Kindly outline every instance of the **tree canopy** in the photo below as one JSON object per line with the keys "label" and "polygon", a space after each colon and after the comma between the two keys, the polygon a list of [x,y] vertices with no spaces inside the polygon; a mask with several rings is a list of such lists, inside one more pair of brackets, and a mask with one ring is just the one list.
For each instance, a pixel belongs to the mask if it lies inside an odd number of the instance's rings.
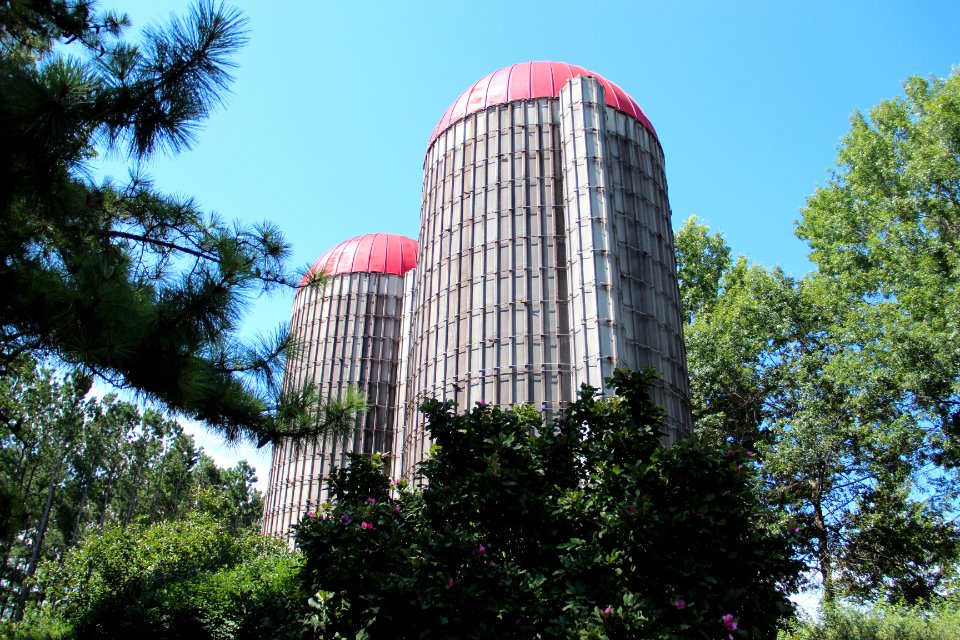
{"label": "tree canopy", "polygon": [[[309,390],[281,392],[282,355],[292,346],[284,329],[267,341],[241,338],[239,322],[247,299],[278,287],[297,286],[302,276],[287,267],[289,246],[273,224],[229,224],[218,216],[204,213],[193,200],[160,193],[139,170],[139,162],[158,152],[175,153],[191,148],[198,125],[222,102],[230,84],[231,57],[246,41],[246,21],[238,11],[202,0],[182,19],[173,19],[167,27],[147,29],[139,45],[126,38],[127,17],[100,11],[90,0],[7,3],[0,7],[0,226],[0,367],[22,353],[49,354],[210,425],[231,440],[246,437],[260,444],[285,434],[307,435],[348,416],[363,403],[325,405]],[[88,167],[103,151],[128,157],[134,167],[127,182],[95,181]]]}
{"label": "tree canopy", "polygon": [[904,83],[905,96],[881,102],[867,114],[854,113],[850,132],[842,141],[833,178],[810,198],[798,224],[798,236],[811,244],[811,258],[835,299],[848,305],[850,317],[857,320],[856,337],[870,346],[861,357],[868,358],[875,372],[887,371],[887,386],[898,391],[897,405],[927,420],[936,432],[934,444],[945,464],[954,467],[960,464],[960,294],[960,69],[945,78],[910,78]]}
{"label": "tree canopy", "polygon": [[39,586],[46,596],[44,603],[29,610],[25,623],[39,630],[34,638],[46,633],[59,638],[205,638],[221,640],[274,637],[285,610],[283,605],[294,597],[298,559],[278,540],[261,536],[250,530],[230,531],[223,522],[206,513],[194,512],[184,518],[147,525],[140,523],[105,528],[67,552],[60,566],[49,562],[41,572]]}
{"label": "tree canopy", "polygon": [[957,423],[960,406],[960,350],[958,317],[960,182],[960,72],[945,79],[906,81],[906,97],[882,102],[867,115],[853,114],[851,131],[843,140],[834,177],[811,197],[798,224],[798,235],[810,243],[815,270],[800,278],[734,258],[722,237],[692,219],[677,233],[679,275],[688,323],[685,329],[696,430],[701,438],[716,442],[728,439],[759,452],[766,500],[785,509],[807,541],[808,558],[822,578],[826,595],[925,602],[941,593],[957,566],[960,536],[949,515],[957,509]]}
{"label": "tree canopy", "polygon": [[47,573],[55,574],[69,551],[107,527],[125,528],[179,520],[200,511],[217,520],[220,526],[234,535],[258,524],[262,509],[262,495],[255,489],[256,477],[246,462],[224,470],[198,448],[179,424],[156,410],[144,410],[111,395],[101,399],[84,397],[89,388],[89,378],[75,372],[61,377],[21,356],[0,379],[0,409],[7,420],[0,424],[0,609],[0,619],[19,618],[30,599],[43,596],[34,590],[33,578],[44,562],[52,567]]}

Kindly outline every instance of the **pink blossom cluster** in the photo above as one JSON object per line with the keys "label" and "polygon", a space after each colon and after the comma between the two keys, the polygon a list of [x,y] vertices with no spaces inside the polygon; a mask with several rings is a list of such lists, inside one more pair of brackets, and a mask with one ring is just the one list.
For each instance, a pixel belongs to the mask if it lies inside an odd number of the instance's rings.
{"label": "pink blossom cluster", "polygon": [[736,631],[738,627],[738,623],[735,619],[733,614],[725,614],[721,619],[725,629],[729,631],[728,636],[729,640],[734,640],[733,631]]}

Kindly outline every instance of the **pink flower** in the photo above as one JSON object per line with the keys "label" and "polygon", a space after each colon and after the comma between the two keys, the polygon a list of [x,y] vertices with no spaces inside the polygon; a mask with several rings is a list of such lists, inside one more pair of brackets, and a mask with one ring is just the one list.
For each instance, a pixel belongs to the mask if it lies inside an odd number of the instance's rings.
{"label": "pink flower", "polygon": [[[733,619],[733,613],[729,613],[721,618],[719,619],[723,621],[723,627],[728,631],[737,631],[737,621]],[[731,632],[730,636],[732,639],[733,635]]]}
{"label": "pink flower", "polygon": [[631,506],[626,508],[624,513],[628,516],[632,516],[636,514],[637,510],[636,506],[631,505]]}
{"label": "pink flower", "polygon": [[800,529],[796,526],[792,526],[788,528],[788,532],[791,534],[795,534],[799,533]]}
{"label": "pink flower", "polygon": [[673,605],[678,609],[684,609],[686,606],[686,602],[682,599],[678,599],[673,602]]}
{"label": "pink flower", "polygon": [[612,613],[612,610],[610,606],[607,606],[605,609],[601,610],[600,615],[603,620],[605,620],[609,618]]}
{"label": "pink flower", "polygon": [[446,492],[450,492],[450,488],[449,484],[444,484],[443,486],[443,490]]}
{"label": "pink flower", "polygon": [[447,581],[447,587],[448,589],[454,586],[455,582],[454,578],[449,578]]}
{"label": "pink flower", "polygon": [[737,473],[741,472],[744,468],[744,466],[743,464],[739,464],[738,466],[737,464],[736,471]]}
{"label": "pink flower", "polygon": [[309,511],[311,512],[307,512],[306,517],[312,519],[317,517],[317,515],[315,512]]}
{"label": "pink flower", "polygon": [[372,505],[376,505],[377,502],[375,498],[371,497],[367,499],[368,504]]}
{"label": "pink flower", "polygon": [[474,558],[478,558],[484,555],[486,551],[486,549],[481,543],[473,552],[473,556]]}
{"label": "pink flower", "polygon": [[370,522],[366,521],[362,521],[361,526],[361,528],[365,530],[369,530],[374,528],[374,524]]}
{"label": "pink flower", "polygon": [[402,511],[400,505],[394,505],[393,510],[394,513],[396,514],[400,514]]}
{"label": "pink flower", "polygon": [[756,455],[754,451],[749,450],[747,451],[746,452],[746,456],[749,457],[753,457]]}
{"label": "pink flower", "polygon": [[348,514],[343,514],[341,518],[342,522],[345,524],[350,524],[352,520],[351,516]]}

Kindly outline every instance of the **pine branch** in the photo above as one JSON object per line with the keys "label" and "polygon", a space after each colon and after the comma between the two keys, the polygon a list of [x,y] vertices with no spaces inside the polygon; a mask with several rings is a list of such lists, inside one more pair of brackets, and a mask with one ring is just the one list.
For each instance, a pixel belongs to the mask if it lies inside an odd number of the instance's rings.
{"label": "pine branch", "polygon": [[216,263],[220,262],[216,256],[168,242],[147,236],[114,230],[108,231],[108,236],[122,238],[140,242],[146,245],[152,245],[161,246],[179,252],[194,256],[200,259]]}

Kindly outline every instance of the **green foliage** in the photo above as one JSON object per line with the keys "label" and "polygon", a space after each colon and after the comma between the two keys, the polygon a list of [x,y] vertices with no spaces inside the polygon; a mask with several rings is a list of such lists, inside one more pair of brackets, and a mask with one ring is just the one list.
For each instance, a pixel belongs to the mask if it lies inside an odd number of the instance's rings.
{"label": "green foliage", "polygon": [[61,621],[48,618],[32,619],[29,625],[8,620],[0,621],[0,638],[12,640],[68,640],[71,636],[72,631],[69,625]]}
{"label": "green foliage", "polygon": [[[2,452],[0,458],[0,617],[20,615],[30,591],[30,579],[42,559],[56,561],[92,527],[144,518],[147,523],[181,517],[198,506],[221,515],[231,510],[230,527],[239,531],[258,517],[259,509],[249,470],[216,471],[179,427],[159,413],[106,399],[103,403],[57,398],[62,388],[36,373],[31,358],[78,366],[74,387],[88,386],[94,374],[119,387],[131,388],[176,413],[203,421],[231,441],[246,438],[261,444],[284,437],[309,438],[351,423],[365,402],[354,392],[346,400],[322,399],[314,388],[281,390],[283,359],[298,348],[282,328],[274,338],[247,340],[238,335],[246,300],[279,287],[300,287],[301,275],[288,268],[289,246],[272,224],[238,225],[202,211],[194,200],[162,194],[138,169],[156,152],[178,153],[192,146],[195,130],[228,93],[234,54],[246,41],[246,20],[237,10],[206,0],[199,0],[184,18],[145,31],[138,43],[127,37],[128,18],[99,10],[94,1],[0,2],[0,259],[0,351]],[[105,151],[129,158],[136,168],[125,183],[93,180],[90,163]],[[322,284],[322,274],[312,275],[310,286]]]}
{"label": "green foliage", "polygon": [[887,383],[902,394],[897,399],[905,409],[918,413],[935,427],[932,443],[939,458],[952,467],[960,464],[960,355],[957,338],[960,333],[960,69],[945,79],[908,78],[904,97],[880,102],[868,115],[854,113],[851,129],[840,147],[837,170],[830,182],[811,197],[798,224],[798,235],[810,243],[811,258],[834,298],[851,305],[846,324],[860,342],[869,346],[864,355],[874,370],[886,372]]}
{"label": "green foliage", "polygon": [[219,521],[227,523],[231,530],[235,532],[257,527],[263,512],[263,495],[255,487],[257,480],[254,469],[245,461],[240,461],[233,469],[224,469],[216,466],[210,458],[203,456],[199,467],[195,473],[197,477],[197,509],[210,514]]}
{"label": "green foliage", "polygon": [[904,602],[916,605],[926,605],[939,600],[942,595],[951,594],[956,598],[957,563],[960,559],[960,537],[955,526],[926,501],[922,502],[910,498],[905,488],[881,485],[864,496],[863,506],[850,516],[849,537],[842,549],[836,580],[843,594],[860,602],[873,602],[883,598],[890,602]]}
{"label": "green foliage", "polygon": [[686,221],[675,237],[675,249],[683,318],[689,323],[695,317],[710,310],[719,294],[722,280],[731,267],[731,252],[721,235],[711,234],[706,226],[698,223],[695,215]]}
{"label": "green foliage", "polygon": [[[958,533],[953,522],[945,522],[942,514],[957,511],[960,419],[960,235],[960,69],[945,79],[908,78],[904,97],[882,101],[866,115],[856,112],[837,158],[837,172],[808,201],[798,225],[798,236],[811,244],[811,259],[819,269],[808,279],[815,294],[823,334],[819,385],[828,404],[821,409],[821,424],[840,423],[850,457],[870,469],[869,490],[859,492],[846,517],[852,524],[842,546],[826,559],[837,567],[839,591],[868,600],[881,596],[914,604],[935,597],[957,567]],[[918,491],[927,500],[915,502]]]}
{"label": "green foliage", "polygon": [[288,435],[309,436],[351,420],[357,405],[342,408],[333,401],[321,402],[312,389],[280,390],[285,353],[294,348],[285,328],[272,338],[248,340],[239,336],[239,322],[247,300],[279,287],[298,287],[302,276],[288,268],[289,246],[273,224],[238,225],[204,213],[192,199],[163,194],[137,169],[126,183],[94,182],[88,164],[105,150],[129,157],[138,166],[155,152],[177,153],[190,147],[199,124],[222,102],[231,81],[232,56],[246,42],[246,20],[238,11],[206,0],[199,0],[184,19],[173,19],[166,28],[147,29],[139,45],[124,38],[128,18],[98,11],[95,1],[5,2],[0,7],[0,258],[0,368],[23,353],[49,354],[99,375],[115,385],[130,387],[178,412],[206,423],[232,441],[245,437],[259,444]]}
{"label": "green foliage", "polygon": [[481,405],[459,416],[452,405],[429,401],[423,406],[435,444],[431,458],[419,468],[425,487],[389,486],[382,459],[358,456],[331,481],[337,501],[318,514],[308,514],[295,531],[305,558],[301,589],[312,596],[289,633],[330,637],[448,637],[715,638],[728,633],[723,617],[737,624],[736,637],[766,638],[792,609],[785,595],[793,588],[801,565],[793,560],[788,533],[762,528],[763,510],[754,499],[752,454],[732,447],[720,452],[688,440],[668,449],[660,441],[662,413],[646,396],[653,374],[618,372],[611,381],[620,395],[602,400],[588,387],[554,424],[544,428],[540,415],[524,406],[508,411]]}
{"label": "green foliage", "polygon": [[[960,538],[955,526],[942,515],[955,506],[954,471],[938,465],[943,437],[934,416],[919,410],[912,389],[902,382],[912,376],[905,361],[889,362],[885,354],[900,347],[887,336],[878,335],[870,321],[873,307],[884,302],[851,296],[831,279],[816,272],[798,280],[739,258],[715,282],[681,277],[681,286],[702,288],[688,297],[714,297],[698,307],[685,331],[696,433],[702,440],[716,443],[730,440],[759,453],[762,496],[768,504],[784,510],[783,525],[799,528],[810,566],[820,573],[827,598],[846,595],[870,601],[880,597],[917,603],[937,596],[955,570]],[[680,246],[704,246],[706,237],[715,248],[724,240],[701,225],[690,223],[677,234]],[[703,271],[692,257],[685,268]]]}
{"label": "green foliage", "polygon": [[72,373],[61,379],[23,356],[0,379],[0,443],[0,494],[9,506],[0,518],[0,596],[0,617],[19,616],[28,598],[42,595],[33,592],[31,578],[40,562],[61,563],[64,553],[100,526],[142,524],[182,518],[193,512],[205,512],[223,522],[233,533],[248,529],[259,521],[263,501],[252,469],[244,461],[232,469],[220,469],[199,449],[179,425],[154,410],[140,411],[136,406],[109,396],[103,399],[83,399],[90,380]]}
{"label": "green foliage", "polygon": [[251,638],[261,637],[276,626],[273,618],[295,591],[298,560],[278,541],[247,532],[231,534],[229,529],[206,514],[193,514],[185,519],[146,526],[140,524],[108,528],[67,553],[62,567],[47,564],[38,582],[47,595],[44,605],[29,612],[24,625],[63,625],[71,631],[67,637],[90,638],[140,637]]}
{"label": "green foliage", "polygon": [[[679,277],[682,297],[703,300],[694,310],[684,331],[691,385],[691,407],[696,432],[700,438],[717,445],[731,440],[743,448],[756,449],[765,438],[762,428],[770,410],[776,406],[775,394],[790,391],[781,380],[768,374],[778,371],[792,343],[792,313],[798,306],[795,281],[777,269],[770,270],[749,264],[742,256],[718,273],[715,281],[688,277],[687,270],[704,271],[696,256],[691,256],[680,265]],[[703,225],[687,223],[677,235],[678,246],[697,246],[707,237],[715,252],[724,253],[717,245],[726,246],[723,238]],[[689,292],[687,287],[698,287],[699,291]]]}
{"label": "green foliage", "polygon": [[953,640],[960,637],[960,613],[955,602],[948,602],[932,608],[912,608],[894,605],[882,604],[866,609],[839,606],[829,607],[815,620],[803,620],[794,622],[789,629],[780,632],[777,640]]}
{"label": "green foliage", "polygon": [[286,610],[295,601],[300,563],[295,555],[283,552],[279,547],[268,554],[263,553],[236,566],[205,575],[200,578],[179,583],[172,588],[161,606],[166,619],[175,622],[165,622],[158,637],[169,637],[162,632],[172,628],[191,630],[192,637],[208,637],[214,640],[252,640],[268,636],[276,631]]}
{"label": "green foliage", "polygon": [[90,380],[75,373],[58,380],[50,372],[37,370],[31,359],[19,358],[10,364],[17,374],[0,378],[0,485],[9,508],[0,519],[0,549],[3,561],[0,565],[0,592],[3,596],[0,615],[20,616],[26,602],[27,592],[22,585],[31,579],[43,555],[44,543],[58,532],[55,524],[60,486],[69,475],[75,453],[86,437],[84,395],[89,388]]}

